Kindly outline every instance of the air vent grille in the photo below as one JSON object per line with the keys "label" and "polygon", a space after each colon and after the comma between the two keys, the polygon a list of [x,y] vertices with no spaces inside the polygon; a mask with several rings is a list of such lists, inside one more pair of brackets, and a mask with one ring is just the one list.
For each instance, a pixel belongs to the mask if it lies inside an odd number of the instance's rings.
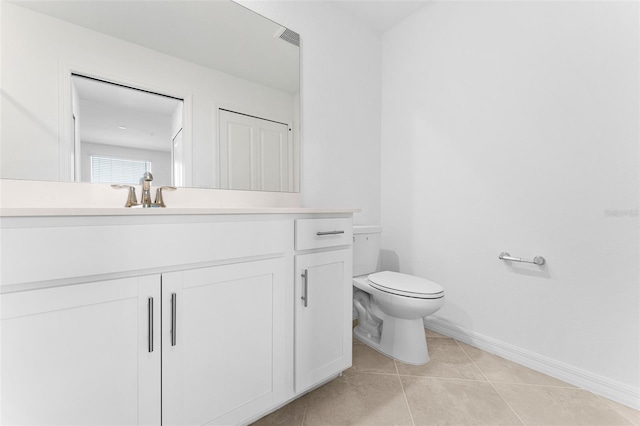
{"label": "air vent grille", "polygon": [[282,32],[279,36],[279,38],[292,44],[299,47],[300,45],[300,35],[297,33],[287,28],[283,28]]}

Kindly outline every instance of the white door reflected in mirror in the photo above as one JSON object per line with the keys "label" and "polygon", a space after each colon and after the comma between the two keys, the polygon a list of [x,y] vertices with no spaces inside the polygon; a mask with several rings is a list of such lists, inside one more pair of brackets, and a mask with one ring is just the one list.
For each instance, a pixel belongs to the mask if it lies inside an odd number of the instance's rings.
{"label": "white door reflected in mirror", "polygon": [[219,113],[220,127],[220,187],[226,189],[272,191],[281,192],[290,192],[294,191],[293,148],[291,129],[289,124],[220,109]]}

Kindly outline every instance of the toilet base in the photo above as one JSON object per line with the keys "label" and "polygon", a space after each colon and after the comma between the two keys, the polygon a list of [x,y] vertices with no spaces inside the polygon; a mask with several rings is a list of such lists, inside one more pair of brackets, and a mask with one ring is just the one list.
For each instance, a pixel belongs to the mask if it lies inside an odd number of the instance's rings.
{"label": "toilet base", "polygon": [[387,316],[383,321],[382,326],[382,330],[379,337],[373,336],[358,325],[352,332],[358,340],[383,354],[401,362],[414,365],[423,365],[429,361],[423,318],[413,319],[404,319],[391,317]]}

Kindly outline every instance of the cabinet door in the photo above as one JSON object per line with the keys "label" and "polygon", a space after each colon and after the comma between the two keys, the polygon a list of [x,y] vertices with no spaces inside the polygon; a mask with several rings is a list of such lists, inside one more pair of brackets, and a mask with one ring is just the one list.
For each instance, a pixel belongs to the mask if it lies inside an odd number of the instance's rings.
{"label": "cabinet door", "polygon": [[352,314],[351,249],[346,249],[296,256],[296,285],[295,374],[295,391],[299,393],[339,372],[351,366],[352,356],[351,319]]}
{"label": "cabinet door", "polygon": [[285,340],[286,324],[291,322],[292,312],[287,316],[285,290],[284,259],[272,259],[162,274],[163,309],[163,425],[239,424],[284,401],[286,381],[286,344]]}
{"label": "cabinet door", "polygon": [[2,346],[1,350],[2,424],[44,424],[77,425],[102,424],[117,425],[160,424],[160,276],[156,275],[81,284],[0,295],[2,311],[1,332]]}

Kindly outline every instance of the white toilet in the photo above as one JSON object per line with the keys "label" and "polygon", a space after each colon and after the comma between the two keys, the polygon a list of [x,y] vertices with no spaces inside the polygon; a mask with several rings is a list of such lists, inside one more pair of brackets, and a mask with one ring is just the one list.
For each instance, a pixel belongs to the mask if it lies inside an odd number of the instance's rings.
{"label": "white toilet", "polygon": [[437,312],[444,304],[444,292],[442,287],[436,283],[422,278],[390,271],[376,272],[379,257],[381,228],[377,226],[354,226],[353,265],[353,283],[354,287],[353,304],[358,313],[358,325],[354,330],[354,335],[357,339],[380,352],[401,362],[418,365],[425,364],[429,359],[424,329],[423,318]]}

